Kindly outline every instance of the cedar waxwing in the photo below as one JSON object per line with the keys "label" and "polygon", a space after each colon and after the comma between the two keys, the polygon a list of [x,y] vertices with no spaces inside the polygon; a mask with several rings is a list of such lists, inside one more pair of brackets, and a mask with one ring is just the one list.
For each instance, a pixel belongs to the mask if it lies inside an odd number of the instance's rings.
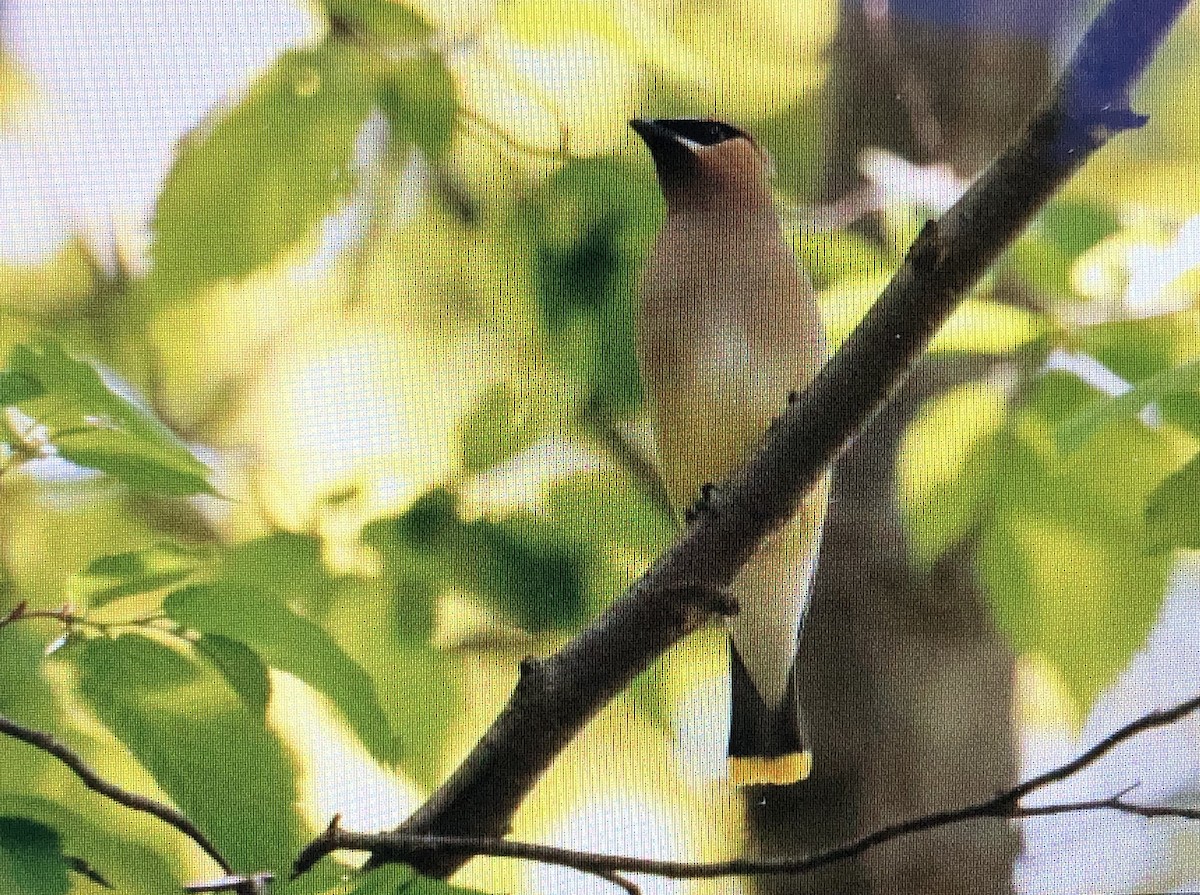
{"label": "cedar waxwing", "polygon": [[[826,341],[811,283],[799,269],[783,234],[768,184],[770,163],[755,142],[738,128],[708,119],[632,120],[631,125],[650,149],[667,206],[666,219],[641,277],[637,353],[652,416],[660,472],[677,513],[692,504],[706,483],[721,481],[756,445],[774,417],[783,411],[790,392],[804,388],[827,357]],[[828,492],[828,476],[785,528],[766,542],[732,585],[741,610],[728,621],[731,663],[730,779],[737,784],[788,783],[808,777],[812,760],[795,689],[795,656],[820,539]]]}

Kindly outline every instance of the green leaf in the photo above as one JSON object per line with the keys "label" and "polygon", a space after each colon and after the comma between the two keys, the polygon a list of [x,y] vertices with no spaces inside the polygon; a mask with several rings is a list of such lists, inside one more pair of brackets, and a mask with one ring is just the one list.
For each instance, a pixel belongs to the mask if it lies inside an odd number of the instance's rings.
{"label": "green leaf", "polygon": [[1002,387],[986,383],[973,383],[956,388],[926,403],[907,428],[900,450],[897,472],[897,490],[910,547],[921,565],[931,565],[944,551],[964,538],[976,523],[990,487],[990,470],[996,435],[1003,422],[1008,400]]}
{"label": "green leaf", "polygon": [[800,264],[809,274],[816,288],[821,290],[846,279],[881,274],[894,270],[896,263],[877,242],[860,233],[848,230],[831,230],[814,233],[798,225],[787,234]]}
{"label": "green leaf", "polygon": [[1014,273],[1021,285],[1053,300],[1072,297],[1074,293],[1071,276],[1072,270],[1072,260],[1061,247],[1036,230],[1028,233],[1011,245],[1002,256],[1001,269],[1011,279]]}
{"label": "green leaf", "polygon": [[422,15],[410,6],[397,0],[324,0],[324,5],[331,22],[354,33],[359,38],[374,39],[393,46],[417,42],[431,35],[432,28]]}
{"label": "green leaf", "polygon": [[[191,585],[168,596],[163,610],[179,623],[209,635],[216,635],[244,644],[272,667],[289,672],[325,695],[336,705],[371,754],[389,765],[396,760],[397,744],[388,719],[380,705],[373,682],[322,627],[292,608],[305,595],[302,587],[279,581],[274,574],[275,563],[265,560],[257,571],[248,574],[234,558],[230,575],[219,573],[210,583]],[[332,585],[315,552],[306,576],[318,587]],[[261,540],[287,554],[292,554],[296,537],[284,535]],[[261,555],[264,544],[246,548]],[[245,692],[245,685],[236,686],[240,694]]]}
{"label": "green leaf", "polygon": [[361,51],[347,43],[331,40],[315,48],[288,51],[257,81],[241,103],[186,140],[159,196],[155,216],[149,286],[166,298],[225,279],[241,277],[270,262],[313,231],[320,220],[333,211],[352,186],[350,170],[356,138],[372,104],[373,88]]}
{"label": "green leaf", "polygon": [[12,406],[42,394],[44,390],[39,382],[34,378],[28,375],[8,370],[0,370],[0,407]]}
{"label": "green leaf", "polygon": [[257,715],[265,717],[271,690],[268,669],[257,653],[238,641],[217,634],[203,634],[196,643],[196,650],[216,668],[249,709]]}
{"label": "green leaf", "polygon": [[1002,354],[1014,351],[1045,335],[1050,327],[1045,315],[1001,303],[977,299],[964,302],[937,333],[928,349],[933,353],[954,352],[968,352]]}
{"label": "green leaf", "polygon": [[[129,809],[88,793],[78,779],[64,770],[64,781],[49,775],[54,797],[30,794],[27,783],[20,783],[26,791],[5,792],[0,785],[0,816],[18,816],[53,829],[60,837],[62,853],[84,859],[112,884],[114,892],[124,895],[161,895],[166,892],[178,892],[184,881],[177,856],[181,834],[160,823],[131,825]],[[7,895],[23,895],[27,890],[9,888],[0,870],[0,891]],[[70,890],[92,895],[103,890],[93,885],[81,883]],[[151,831],[160,850],[146,844],[142,826]]]}
{"label": "green leaf", "polygon": [[[934,353],[962,352],[1003,353],[1015,351],[1047,333],[1049,326],[1047,319],[1041,314],[984,299],[970,299],[961,304],[935,337],[929,350]],[[839,282],[820,296],[830,343],[836,347],[847,338],[869,309],[887,282],[887,276],[873,276]]]}
{"label": "green leaf", "polygon": [[547,376],[531,375],[521,382],[504,381],[495,384],[481,395],[459,424],[459,437],[464,471],[468,473],[482,472],[513,457],[533,443],[567,415],[569,399],[564,400],[565,384]]}
{"label": "green leaf", "polygon": [[315,537],[282,532],[243,542],[222,552],[217,573],[222,584],[270,594],[279,603],[295,607],[301,614],[319,616],[340,591],[349,578],[331,575],[323,560],[321,541]]}
{"label": "green leaf", "polygon": [[443,489],[434,489],[416,502],[406,514],[373,529],[372,543],[383,546],[393,539],[439,567],[443,580],[490,603],[527,630],[536,631],[576,625],[587,616],[586,573],[587,553],[576,539],[553,519],[522,512],[501,520],[477,519],[466,521],[459,516],[453,495]]}
{"label": "green leaf", "polygon": [[417,145],[429,159],[437,161],[444,156],[450,144],[457,111],[457,99],[454,81],[442,58],[435,53],[423,53],[415,57],[399,60],[380,76],[378,83],[378,102],[391,127],[394,138]]}
{"label": "green leaf", "polygon": [[146,549],[102,556],[93,561],[73,579],[69,586],[68,595],[73,602],[92,608],[99,608],[113,601],[177,585],[191,576],[201,567],[208,555],[207,551],[193,549],[176,544],[165,543]]}
{"label": "green leaf", "polygon": [[1056,665],[1083,710],[1143,644],[1159,611],[1170,566],[1170,554],[1152,552],[1142,512],[1148,496],[1178,460],[1174,440],[1131,421],[1116,424],[1073,454],[1063,455],[1055,449],[1055,429],[1089,399],[1092,390],[1070,374],[1052,373],[1038,377],[1023,405],[1012,411],[994,449],[990,489],[978,539],[977,570],[1000,626],[1018,652],[1037,654]]}
{"label": "green leaf", "polygon": [[388,587],[392,598],[388,616],[395,621],[390,630],[399,641],[412,645],[425,643],[433,632],[435,600],[444,589],[446,577],[439,561],[427,552],[415,548],[394,520],[378,520],[365,528],[362,535],[364,543],[378,551],[382,561],[384,581]]}
{"label": "green leaf", "polygon": [[1145,516],[1153,544],[1160,548],[1200,549],[1200,453],[1180,469],[1168,476],[1151,495],[1146,505]]}
{"label": "green leaf", "polygon": [[522,263],[529,264],[537,305],[541,313],[551,357],[562,368],[586,384],[585,402],[601,413],[614,415],[633,409],[642,397],[634,346],[633,324],[638,266],[652,244],[662,213],[661,195],[643,168],[610,159],[572,161],[548,180],[539,192],[520,208],[513,222],[514,232],[525,235],[526,242],[513,241]]}
{"label": "green leaf", "polygon": [[587,597],[587,616],[598,614],[629,586],[640,573],[669,543],[678,525],[668,510],[651,500],[636,486],[606,480],[590,470],[558,479],[549,489],[545,507],[561,538],[571,543],[585,577]]}
{"label": "green leaf", "polygon": [[462,653],[430,644],[435,599],[444,591],[445,581],[438,562],[395,537],[388,522],[380,521],[368,526],[363,538],[378,549],[383,573],[372,579],[356,578],[341,588],[323,616],[323,625],[347,654],[376,682],[376,693],[401,744],[403,769],[421,784],[431,787],[440,781],[445,771],[442,747],[451,725],[461,713],[460,690],[468,682],[463,678]]}
{"label": "green leaf", "polygon": [[597,551],[625,555],[632,551],[652,559],[666,548],[677,529],[677,524],[670,512],[647,497],[643,491],[634,486],[620,487],[589,470],[557,479],[547,492],[547,511],[563,533],[582,543],[591,543]]}
{"label": "green leaf", "polygon": [[1200,439],[1200,393],[1175,393],[1164,396],[1158,405],[1165,420],[1181,428],[1195,438]]}
{"label": "green leaf", "polygon": [[67,863],[61,851],[58,833],[49,827],[22,817],[0,816],[0,892],[24,895],[66,895],[70,887],[67,875]]}
{"label": "green leaf", "polygon": [[574,543],[562,537],[561,531],[548,520],[527,514],[519,514],[501,521],[477,520],[463,524],[458,539],[462,549],[456,571],[461,582],[483,596],[527,630],[535,632],[578,625],[587,618],[586,585],[583,556]]}
{"label": "green leaf", "polygon": [[97,638],[66,654],[74,658],[80,673],[80,692],[95,713],[138,759],[181,810],[199,826],[236,867],[267,868],[284,874],[305,836],[304,827],[295,807],[297,795],[292,761],[283,744],[215,671],[193,658],[141,636],[129,634],[113,639]]}
{"label": "green leaf", "polygon": [[200,493],[215,493],[208,480],[209,471],[168,428],[147,411],[111,391],[92,365],[71,357],[54,338],[41,337],[32,344],[13,347],[8,360],[9,371],[41,384],[42,394],[24,401],[20,409],[48,429],[49,438],[60,456],[76,464],[108,473],[136,490],[172,496]]}
{"label": "green leaf", "polygon": [[1141,381],[1120,396],[1099,398],[1085,409],[1059,424],[1055,432],[1055,438],[1060,450],[1066,453],[1076,451],[1105,427],[1120,420],[1126,420],[1139,414],[1146,405],[1159,401],[1172,393],[1193,392],[1200,388],[1200,359],[1160,372]]}
{"label": "green leaf", "polygon": [[1102,240],[1120,229],[1120,222],[1115,214],[1108,206],[1099,204],[1090,199],[1058,199],[1048,204],[1039,216],[1036,228],[1039,233],[1058,247],[1067,256],[1073,259]]}

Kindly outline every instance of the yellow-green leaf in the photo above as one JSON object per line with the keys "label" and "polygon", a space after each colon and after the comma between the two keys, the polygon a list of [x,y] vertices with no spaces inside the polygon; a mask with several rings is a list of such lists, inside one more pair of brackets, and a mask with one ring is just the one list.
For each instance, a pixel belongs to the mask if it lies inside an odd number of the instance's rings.
{"label": "yellow-green leaf", "polygon": [[241,277],[270,262],[311,232],[321,219],[333,211],[353,183],[349,169],[357,136],[372,104],[373,88],[362,52],[348,43],[330,40],[318,47],[285,52],[237,105],[185,140],[156,205],[148,287],[160,298],[173,296],[223,279]]}

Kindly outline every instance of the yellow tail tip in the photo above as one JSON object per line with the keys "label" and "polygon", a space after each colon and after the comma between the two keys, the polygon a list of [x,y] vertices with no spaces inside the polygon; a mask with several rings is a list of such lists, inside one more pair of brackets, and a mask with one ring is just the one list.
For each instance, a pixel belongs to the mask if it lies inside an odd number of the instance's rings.
{"label": "yellow tail tip", "polygon": [[808,750],[777,756],[730,756],[728,760],[728,770],[730,782],[737,786],[764,785],[786,785],[807,779],[811,775],[813,760],[812,752]]}

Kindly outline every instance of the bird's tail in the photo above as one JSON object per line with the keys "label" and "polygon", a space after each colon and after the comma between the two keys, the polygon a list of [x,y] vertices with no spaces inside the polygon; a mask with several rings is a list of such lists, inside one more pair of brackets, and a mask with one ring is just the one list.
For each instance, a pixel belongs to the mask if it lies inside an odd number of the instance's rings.
{"label": "bird's tail", "polygon": [[795,668],[793,664],[781,703],[776,706],[767,705],[759,693],[731,639],[730,644],[731,668],[731,722],[728,755],[728,769],[731,782],[736,785],[787,784],[806,779],[812,769],[812,756],[795,687]]}

